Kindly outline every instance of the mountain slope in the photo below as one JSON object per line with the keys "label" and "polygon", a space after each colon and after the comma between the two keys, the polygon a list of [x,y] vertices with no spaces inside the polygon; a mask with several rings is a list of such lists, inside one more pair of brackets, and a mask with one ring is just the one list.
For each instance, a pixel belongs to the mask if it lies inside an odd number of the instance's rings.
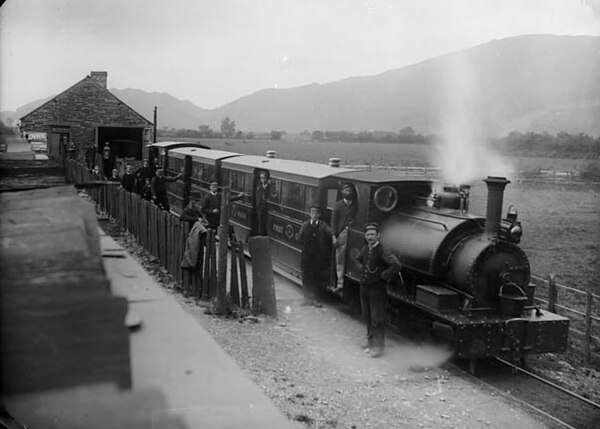
{"label": "mountain slope", "polygon": [[290,89],[267,89],[237,100],[215,110],[223,117],[227,115],[233,118],[241,129],[263,130],[274,129],[296,130],[335,129],[360,130],[368,129],[397,130],[409,125],[420,132],[431,133],[443,131],[447,122],[466,120],[479,123],[483,132],[505,132],[515,129],[525,130],[578,131],[600,134],[600,41],[600,37],[522,36],[492,42],[463,51],[438,57],[421,63],[373,76],[352,78],[321,85],[316,84]]}
{"label": "mountain slope", "polygon": [[[468,127],[473,134],[502,134],[512,131],[582,132],[596,136],[600,135],[600,37],[577,36],[530,35],[497,40],[478,46],[372,76],[354,77],[324,84],[313,84],[287,89],[265,89],[238,99],[216,109],[203,109],[188,101],[181,101],[166,93],[150,93],[136,89],[110,90],[119,98],[152,121],[154,106],[158,106],[158,127],[197,129],[199,125],[209,125],[217,130],[225,115],[236,121],[237,129],[247,131],[285,130],[289,132],[308,130],[377,130],[396,131],[409,126],[422,134],[449,133],[461,135]],[[17,112],[0,112],[0,119],[5,120],[7,116],[17,119],[44,102],[47,98],[19,108]]]}

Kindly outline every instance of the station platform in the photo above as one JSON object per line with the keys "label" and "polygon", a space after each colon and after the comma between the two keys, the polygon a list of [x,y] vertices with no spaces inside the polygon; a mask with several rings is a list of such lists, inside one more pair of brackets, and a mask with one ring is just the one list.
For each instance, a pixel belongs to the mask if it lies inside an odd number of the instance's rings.
{"label": "station platform", "polygon": [[111,282],[112,295],[127,297],[129,305],[128,320],[139,320],[140,326],[132,329],[130,335],[131,389],[123,389],[109,383],[58,390],[38,392],[4,398],[4,405],[16,419],[30,428],[145,428],[213,428],[217,429],[240,428],[297,428],[302,427],[290,421],[253,382],[197,321],[180,306],[143,268],[138,262],[110,237],[100,231],[100,241],[105,269]]}

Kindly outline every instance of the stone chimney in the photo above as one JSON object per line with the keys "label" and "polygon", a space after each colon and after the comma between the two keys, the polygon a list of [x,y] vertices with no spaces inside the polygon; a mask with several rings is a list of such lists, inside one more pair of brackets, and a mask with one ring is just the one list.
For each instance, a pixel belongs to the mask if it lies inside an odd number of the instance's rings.
{"label": "stone chimney", "polygon": [[93,79],[100,85],[104,88],[106,89],[107,87],[107,72],[105,71],[91,71],[90,76]]}

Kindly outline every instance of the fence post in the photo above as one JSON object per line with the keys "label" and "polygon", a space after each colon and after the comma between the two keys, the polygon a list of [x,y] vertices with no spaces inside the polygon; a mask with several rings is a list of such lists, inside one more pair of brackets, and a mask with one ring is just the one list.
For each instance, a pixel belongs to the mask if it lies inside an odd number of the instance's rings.
{"label": "fence post", "polygon": [[230,236],[231,248],[231,268],[230,291],[230,300],[232,304],[239,307],[240,304],[239,299],[239,293],[238,270],[238,265],[237,242],[233,234]]}
{"label": "fence post", "polygon": [[591,354],[592,318],[593,296],[591,290],[587,290],[586,297],[586,303],[585,326],[585,346],[586,362],[589,363],[591,362]]}
{"label": "fence post", "polygon": [[228,240],[229,220],[229,210],[228,210],[230,191],[230,187],[223,187],[222,191],[220,211],[219,244],[219,250],[217,275],[216,312],[219,315],[225,315],[227,311],[227,271],[228,249],[227,244]]}
{"label": "fence post", "polygon": [[248,287],[246,266],[245,262],[244,247],[243,243],[241,241],[237,243],[237,251],[240,273],[241,300],[242,308],[248,308],[249,299],[248,292]]}
{"label": "fence post", "polygon": [[557,299],[557,292],[555,280],[555,274],[550,273],[548,277],[548,311],[556,313],[556,309],[555,307]]}

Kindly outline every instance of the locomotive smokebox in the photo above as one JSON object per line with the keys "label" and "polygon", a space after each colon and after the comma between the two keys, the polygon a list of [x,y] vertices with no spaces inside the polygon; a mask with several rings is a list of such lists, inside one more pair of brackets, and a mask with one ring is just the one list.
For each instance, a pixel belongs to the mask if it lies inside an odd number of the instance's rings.
{"label": "locomotive smokebox", "polygon": [[505,186],[511,182],[503,177],[495,177],[489,176],[483,181],[487,183],[488,190],[487,211],[484,232],[491,235],[497,234],[500,228],[502,213],[503,197]]}

